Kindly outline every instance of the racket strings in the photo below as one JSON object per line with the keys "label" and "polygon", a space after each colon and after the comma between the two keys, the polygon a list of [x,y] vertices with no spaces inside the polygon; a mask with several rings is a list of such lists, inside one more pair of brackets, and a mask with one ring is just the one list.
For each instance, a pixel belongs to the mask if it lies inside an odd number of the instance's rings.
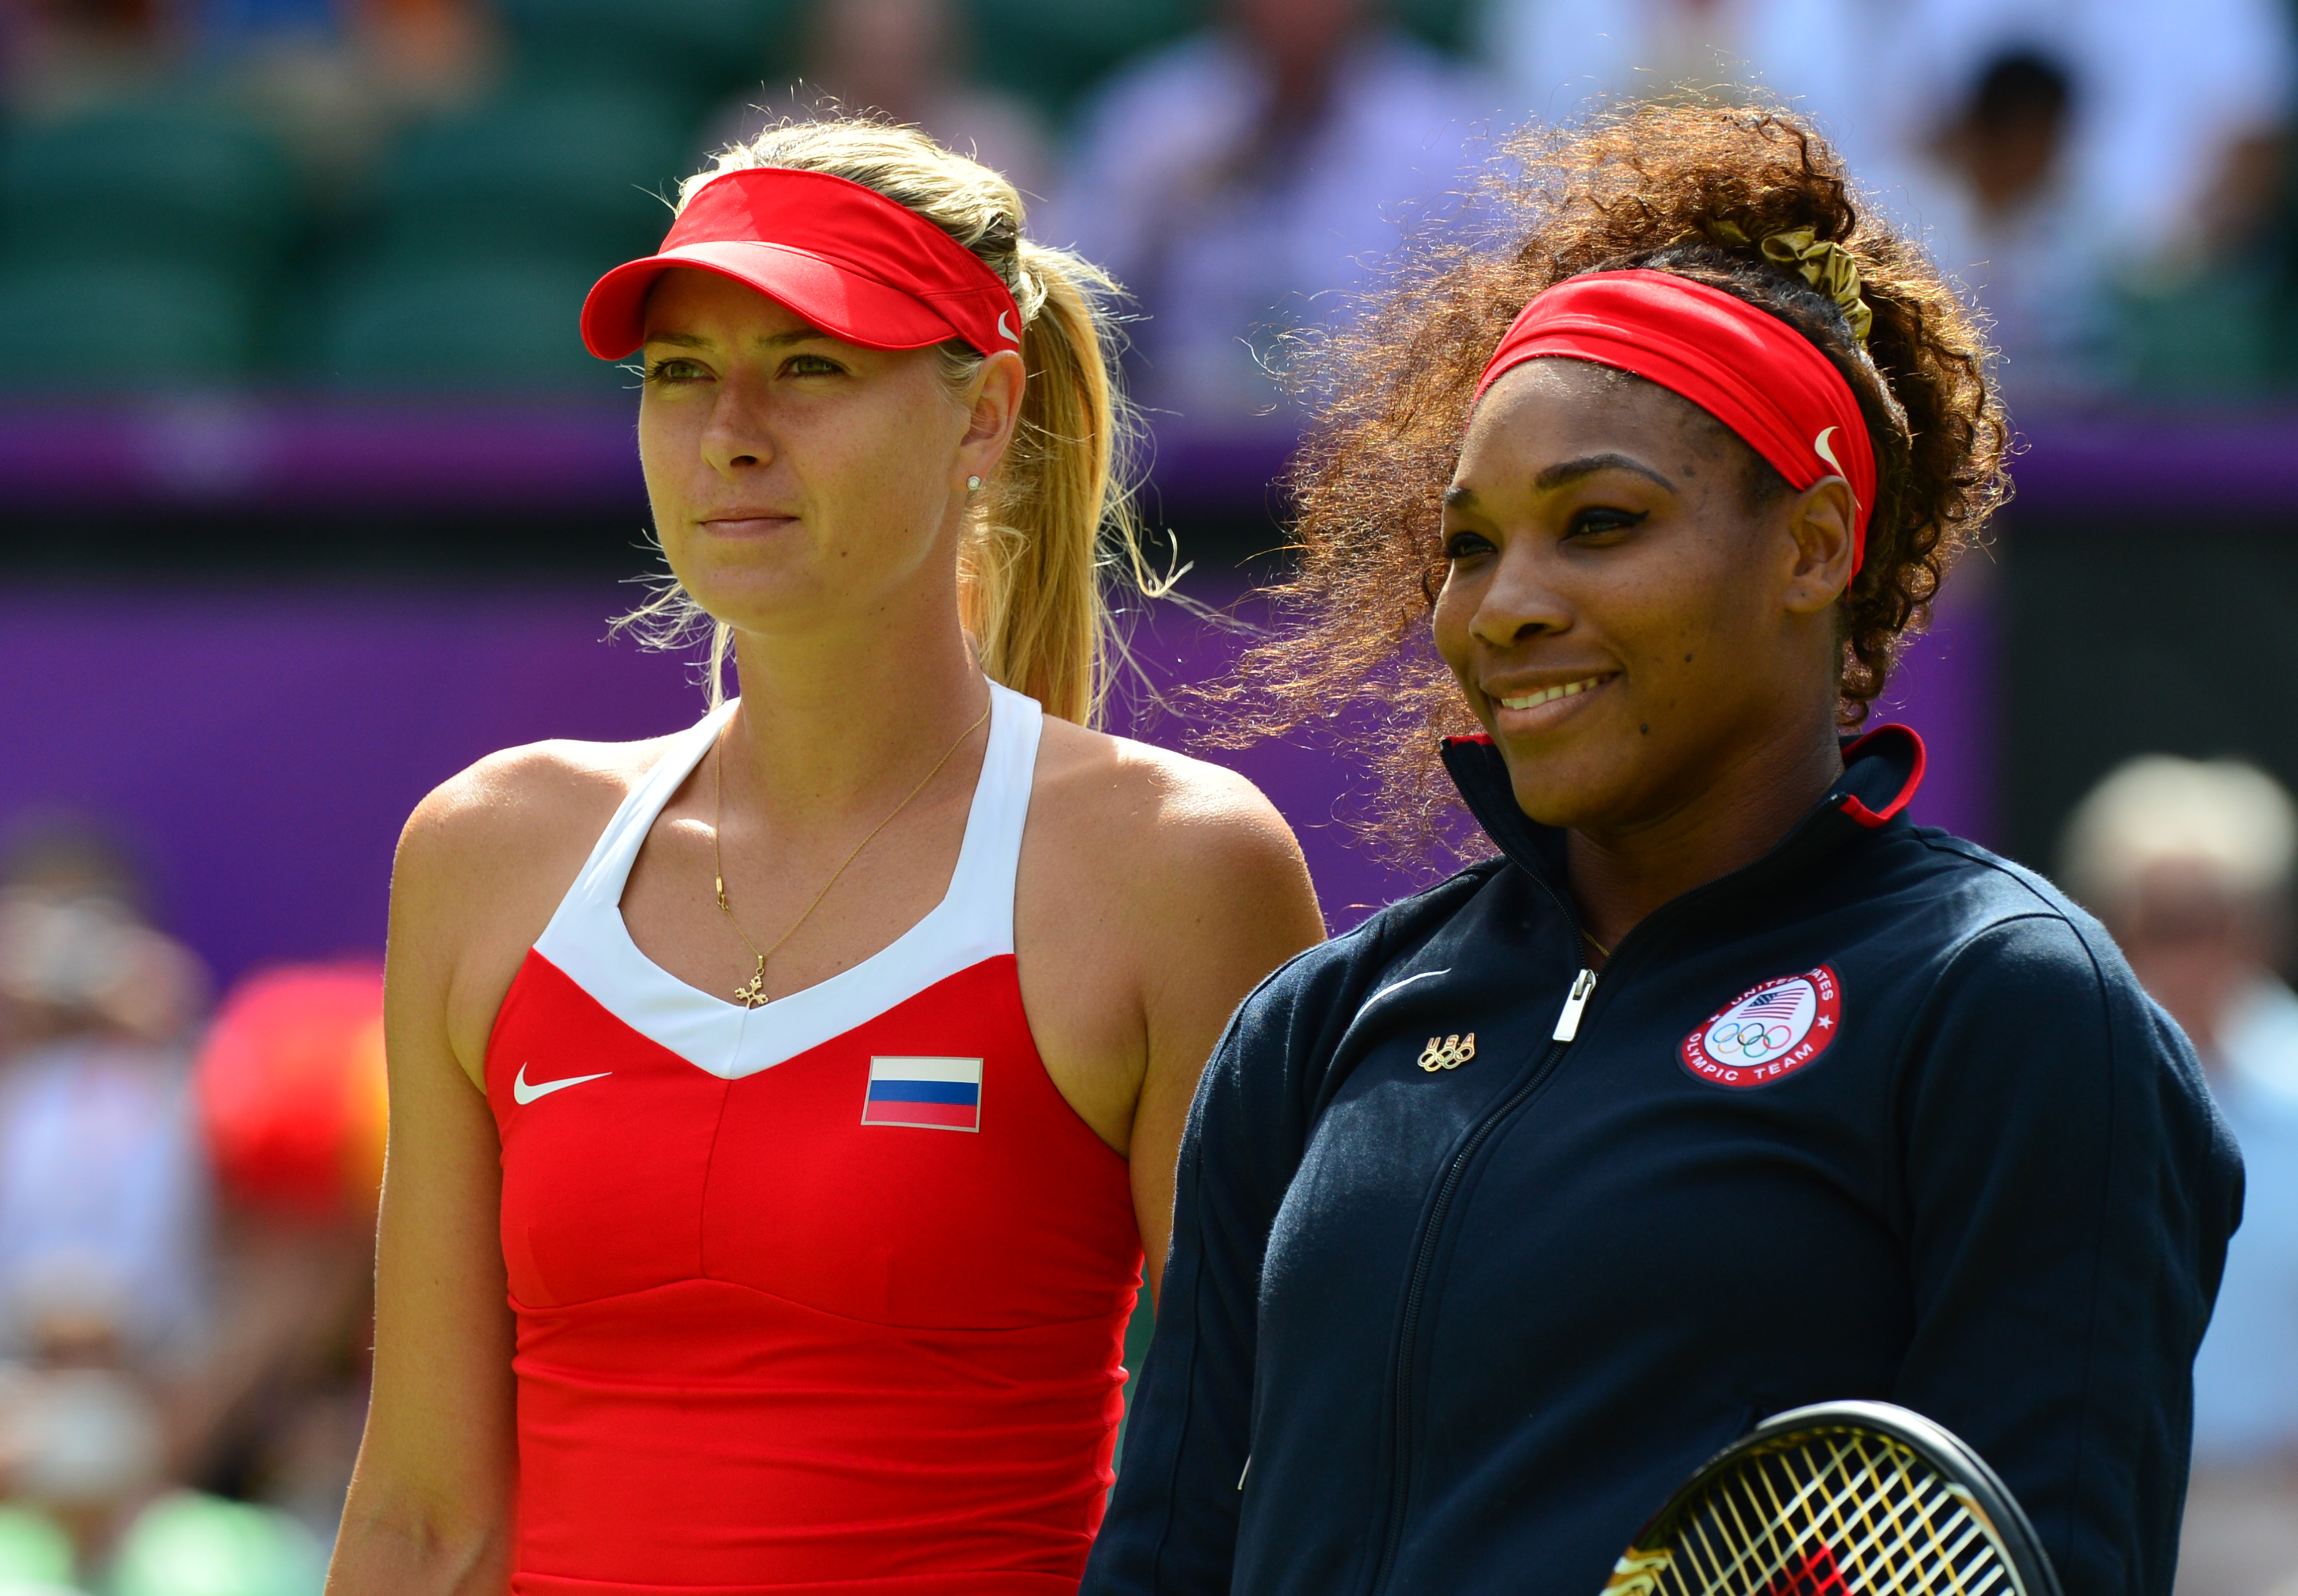
{"label": "racket strings", "polygon": [[1623,1596],[1629,1583],[1643,1596],[2005,1596],[2014,1585],[1998,1540],[1969,1493],[1937,1474],[1913,1451],[1880,1435],[1847,1432],[1801,1433],[1752,1454],[1716,1480],[1678,1517],[1658,1543],[1639,1547],[1624,1563],[1612,1588]]}

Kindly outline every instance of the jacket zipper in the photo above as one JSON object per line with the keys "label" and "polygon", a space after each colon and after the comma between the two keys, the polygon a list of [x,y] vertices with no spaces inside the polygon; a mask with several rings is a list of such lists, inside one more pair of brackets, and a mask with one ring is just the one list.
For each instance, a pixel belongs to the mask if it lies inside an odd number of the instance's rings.
{"label": "jacket zipper", "polygon": [[1492,1132],[1545,1082],[1576,1037],[1583,1012],[1599,980],[1594,970],[1583,967],[1577,973],[1553,1030],[1550,1046],[1528,1078],[1476,1124],[1455,1154],[1433,1201],[1421,1236],[1408,1287],[1397,1360],[1395,1478],[1385,1545],[1369,1590],[1376,1594],[1385,1587],[1401,1544],[1409,1480],[1409,1443],[1413,1393],[1410,1373],[1421,1308],[1436,1245],[1465,1170]]}

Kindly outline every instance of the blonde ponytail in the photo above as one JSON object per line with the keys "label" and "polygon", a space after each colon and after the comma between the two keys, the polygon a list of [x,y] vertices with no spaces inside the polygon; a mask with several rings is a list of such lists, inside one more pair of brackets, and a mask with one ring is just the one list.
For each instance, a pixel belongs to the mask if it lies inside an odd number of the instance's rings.
{"label": "blonde ponytail", "polygon": [[[1074,253],[1025,240],[1021,197],[1006,179],[911,128],[855,119],[781,125],[720,153],[710,170],[686,180],[681,207],[702,182],[724,171],[773,166],[827,172],[867,186],[927,218],[977,254],[1006,282],[1022,315],[1027,384],[1019,428],[996,475],[976,498],[976,519],[961,550],[961,619],[990,678],[1037,699],[1050,715],[1089,726],[1100,721],[1115,640],[1104,590],[1104,567],[1121,561],[1128,578],[1153,597],[1170,588],[1150,574],[1132,508],[1131,476],[1137,425],[1117,378],[1111,305],[1119,290],[1108,275]],[[705,618],[674,583],[617,624],[661,646],[682,645]],[[732,631],[715,623],[707,683],[713,706],[720,702]],[[955,386],[971,376],[982,357],[961,343],[938,347],[946,375]]]}

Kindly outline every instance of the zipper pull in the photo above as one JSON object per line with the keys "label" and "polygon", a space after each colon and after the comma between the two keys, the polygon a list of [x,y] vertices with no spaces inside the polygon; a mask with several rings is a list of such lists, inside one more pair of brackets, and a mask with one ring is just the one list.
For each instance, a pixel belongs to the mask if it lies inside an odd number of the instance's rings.
{"label": "zipper pull", "polygon": [[1568,1044],[1575,1038],[1583,1012],[1598,981],[1594,970],[1583,967],[1575,978],[1552,1034],[1552,1041]]}

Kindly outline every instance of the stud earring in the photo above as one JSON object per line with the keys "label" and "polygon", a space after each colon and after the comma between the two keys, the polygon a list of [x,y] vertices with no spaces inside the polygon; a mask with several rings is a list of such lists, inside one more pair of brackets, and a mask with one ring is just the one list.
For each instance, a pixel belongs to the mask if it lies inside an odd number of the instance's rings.
{"label": "stud earring", "polygon": [[982,484],[982,479],[978,475],[969,475],[966,484],[968,492],[978,492]]}

